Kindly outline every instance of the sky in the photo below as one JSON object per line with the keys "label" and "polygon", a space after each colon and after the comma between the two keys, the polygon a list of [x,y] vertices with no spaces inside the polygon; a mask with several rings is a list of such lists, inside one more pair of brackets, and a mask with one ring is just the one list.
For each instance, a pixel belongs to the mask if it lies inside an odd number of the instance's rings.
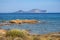
{"label": "sky", "polygon": [[1,13],[5,12],[3,13],[8,12],[6,13],[10,12],[14,12],[20,10],[29,11],[27,10],[36,9],[47,10],[47,12],[50,12],[48,13],[52,12],[56,13],[54,12],[60,12],[60,0],[0,0],[0,13]]}

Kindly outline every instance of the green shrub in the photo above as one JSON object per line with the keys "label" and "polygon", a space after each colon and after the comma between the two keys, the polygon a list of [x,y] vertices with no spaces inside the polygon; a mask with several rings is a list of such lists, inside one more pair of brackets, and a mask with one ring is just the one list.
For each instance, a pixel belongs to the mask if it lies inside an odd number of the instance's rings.
{"label": "green shrub", "polygon": [[[7,37],[9,37],[6,39],[10,40],[10,38],[11,36],[11,40],[15,40],[13,39],[18,40],[32,40],[32,38],[29,34],[28,36],[29,33],[25,30],[20,30],[15,29],[7,31],[6,36]],[[17,39],[17,37],[18,37],[18,38]]]}
{"label": "green shrub", "polygon": [[6,35],[6,36],[17,37],[24,37],[24,33],[20,30],[14,29],[13,30],[9,30]]}

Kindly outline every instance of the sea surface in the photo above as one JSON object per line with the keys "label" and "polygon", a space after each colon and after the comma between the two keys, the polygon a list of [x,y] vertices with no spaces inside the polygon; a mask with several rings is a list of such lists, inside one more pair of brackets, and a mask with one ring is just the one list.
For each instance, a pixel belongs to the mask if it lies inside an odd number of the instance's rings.
{"label": "sea surface", "polygon": [[60,13],[0,13],[0,23],[2,23],[2,20],[5,21],[13,20],[18,19],[23,20],[27,19],[32,20],[36,20],[41,21],[41,23],[31,24],[23,24],[15,25],[17,24],[6,26],[8,25],[3,26],[0,26],[0,28],[5,29],[21,29],[22,30],[23,29],[30,30],[31,33],[36,34],[43,34],[53,32],[60,32]]}

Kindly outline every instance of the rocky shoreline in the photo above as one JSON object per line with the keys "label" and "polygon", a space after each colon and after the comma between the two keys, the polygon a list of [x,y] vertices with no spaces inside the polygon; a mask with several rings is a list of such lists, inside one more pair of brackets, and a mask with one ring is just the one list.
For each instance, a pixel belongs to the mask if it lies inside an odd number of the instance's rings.
{"label": "rocky shoreline", "polygon": [[21,20],[17,19],[15,20],[5,21],[1,23],[0,22],[0,26],[8,25],[15,24],[22,24],[26,23],[29,24],[33,24],[40,23],[40,21],[36,20]]}

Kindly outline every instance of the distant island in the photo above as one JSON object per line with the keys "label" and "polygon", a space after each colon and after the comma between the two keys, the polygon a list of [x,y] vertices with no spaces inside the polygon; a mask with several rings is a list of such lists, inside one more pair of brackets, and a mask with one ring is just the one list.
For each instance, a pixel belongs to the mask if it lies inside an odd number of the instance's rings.
{"label": "distant island", "polygon": [[28,11],[19,10],[13,13],[46,13],[47,11],[48,10],[43,10],[37,9],[33,9]]}

